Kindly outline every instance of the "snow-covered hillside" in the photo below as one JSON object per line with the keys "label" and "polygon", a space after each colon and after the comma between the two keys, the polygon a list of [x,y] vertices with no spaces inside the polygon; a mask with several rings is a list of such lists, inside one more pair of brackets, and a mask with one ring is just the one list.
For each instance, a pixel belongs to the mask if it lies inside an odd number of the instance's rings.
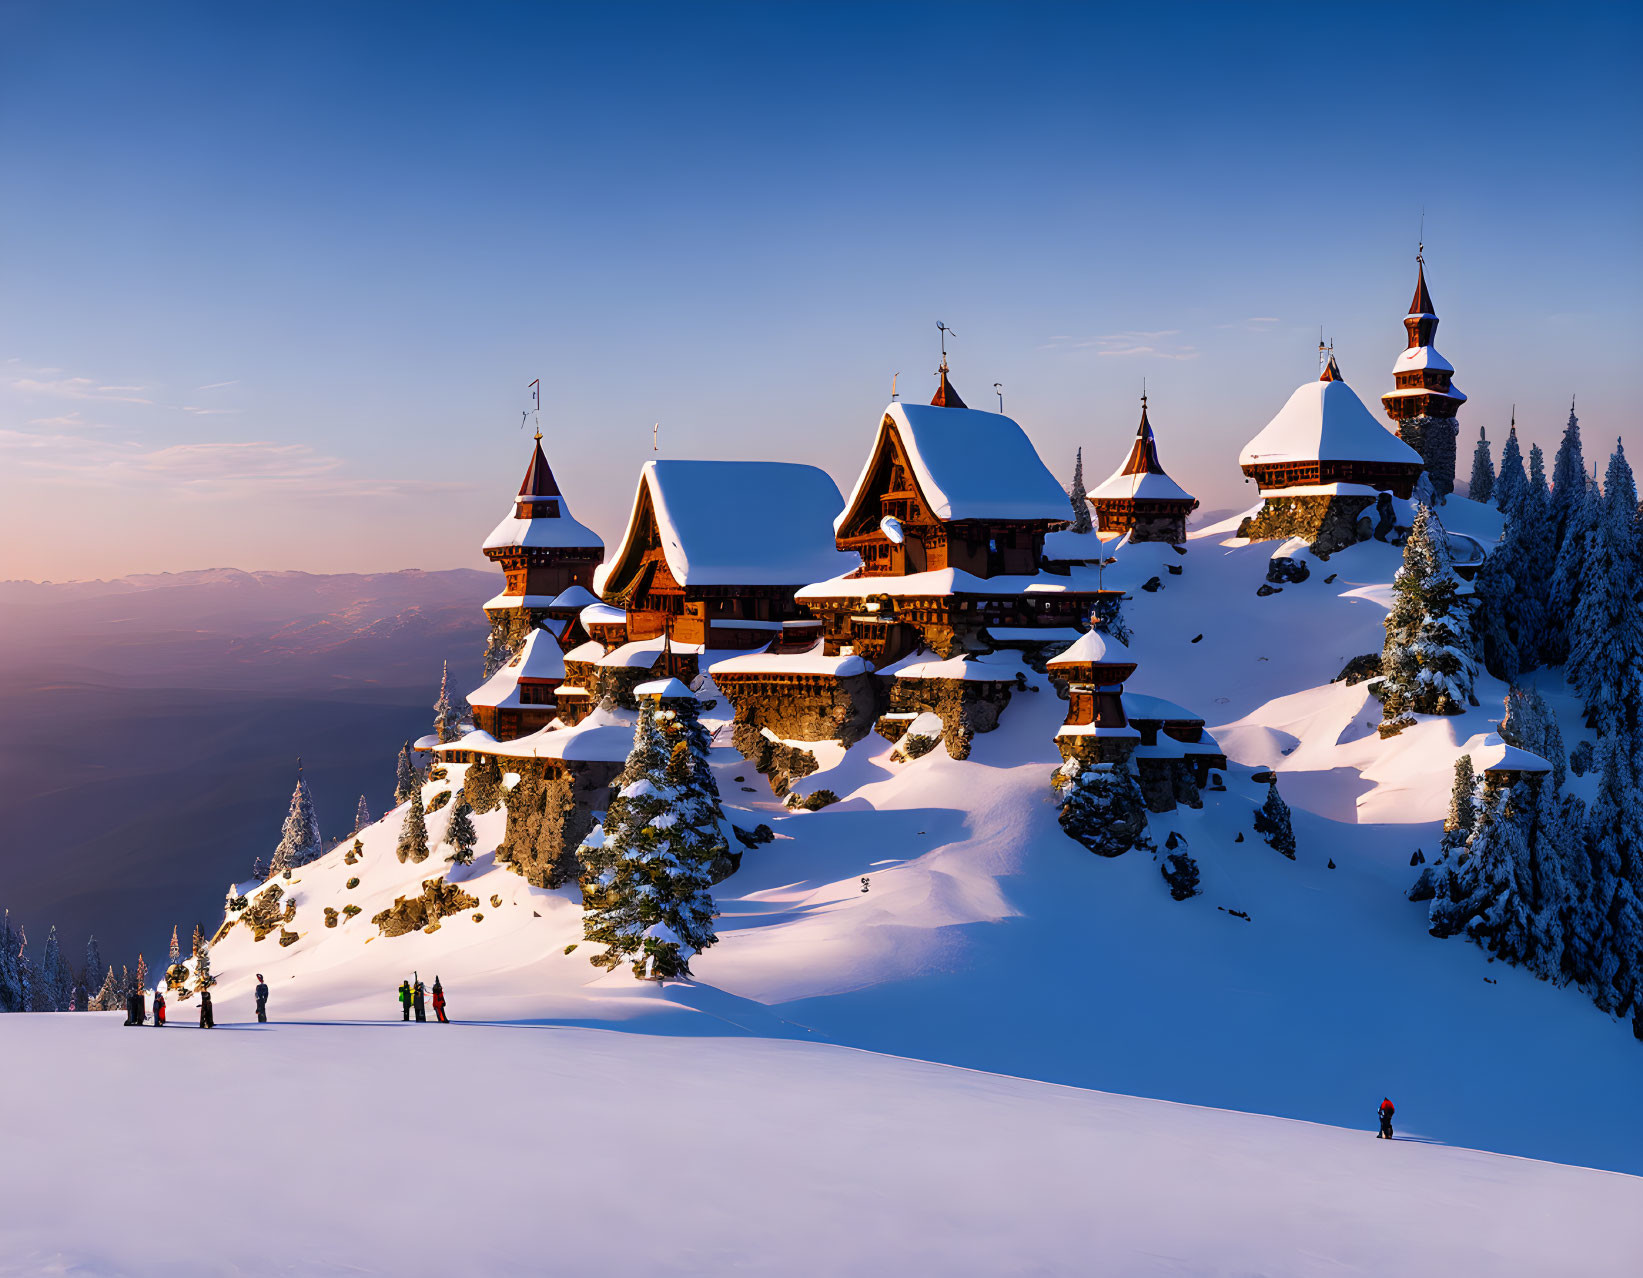
{"label": "snow-covered hillside", "polygon": [[[1330,683],[1349,658],[1378,649],[1397,550],[1371,541],[1313,564],[1310,579],[1258,597],[1275,546],[1238,544],[1225,526],[1198,532],[1185,555],[1156,544],[1128,548],[1107,578],[1130,589],[1134,691],[1163,696],[1203,713],[1233,762],[1225,792],[1206,792],[1204,808],[1151,817],[1153,839],[1182,838],[1202,871],[1202,895],[1176,903],[1147,852],[1100,860],[1062,833],[1049,780],[1064,706],[1044,679],[1004,652],[988,659],[1027,677],[994,732],[976,735],[970,760],[955,762],[941,750],[901,763],[878,736],[829,752],[797,791],[833,790],[842,801],[815,812],[786,810],[719,732],[714,756],[721,791],[738,825],[771,824],[777,840],[746,852],[740,871],[717,887],[720,943],[692,964],[697,980],[656,989],[588,965],[577,889],[538,890],[482,852],[471,867],[448,867],[440,840],[451,806],[429,815],[433,857],[402,865],[394,851],[403,809],[365,831],[352,865],[343,846],[280,885],[296,906],[289,946],[236,925],[213,953],[221,1018],[244,1014],[257,971],[268,976],[276,1018],[394,1018],[394,988],[414,971],[443,979],[456,1018],[635,1027],[672,1034],[743,1032],[832,1042],[1080,1086],[1364,1128],[1378,1099],[1390,1093],[1411,1125],[1435,1140],[1640,1173],[1643,1103],[1637,1042],[1583,997],[1491,961],[1473,945],[1428,936],[1425,908],[1405,901],[1415,847],[1433,851],[1457,753],[1477,746],[1499,716],[1503,686],[1482,677],[1479,709],[1380,740],[1377,707],[1363,687]],[[380,936],[371,917],[443,872],[475,901],[432,931]],[[1271,766],[1294,808],[1299,860],[1287,862],[1250,829],[1265,788],[1250,773]],[[1491,538],[1496,512],[1456,498],[1444,510],[1453,529]],[[505,820],[501,809],[478,817],[480,850],[496,846]],[[423,788],[426,803],[461,783],[461,766]],[[323,910],[359,909],[327,928]],[[1582,735],[1573,713],[1563,726],[1571,745]],[[1546,688],[1554,706],[1572,706],[1559,687]]]}
{"label": "snow-covered hillside", "polygon": [[1379,1275],[1442,1278],[1464,1274],[1621,1278],[1643,1250],[1643,1183],[1632,1177],[1436,1146],[1418,1137],[1384,1144],[1362,1132],[1104,1094],[831,1047],[737,1036],[687,1040],[520,1021],[500,1025],[270,1024],[131,1034],[110,1015],[0,1017],[0,1058],[27,1062],[29,1104],[10,1110],[0,1174],[0,1274],[784,1274]]}

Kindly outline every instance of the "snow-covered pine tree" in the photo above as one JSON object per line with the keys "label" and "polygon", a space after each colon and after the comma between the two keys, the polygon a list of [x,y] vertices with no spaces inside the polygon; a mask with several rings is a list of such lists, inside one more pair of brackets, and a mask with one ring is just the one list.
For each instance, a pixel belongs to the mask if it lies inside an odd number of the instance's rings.
{"label": "snow-covered pine tree", "polygon": [[610,970],[629,961],[637,977],[655,979],[689,975],[689,958],[717,941],[711,928],[716,910],[709,890],[712,865],[724,852],[718,795],[701,786],[688,726],[676,719],[669,729],[658,725],[658,702],[643,697],[633,747],[617,782],[604,821],[582,845],[585,938],[606,948],[591,961]]}
{"label": "snow-covered pine tree", "polygon": [[1556,562],[1549,589],[1547,624],[1543,654],[1547,665],[1562,664],[1568,660],[1573,619],[1584,591],[1591,541],[1602,515],[1603,501],[1597,485],[1582,474],[1575,479],[1580,492],[1569,499],[1570,512],[1563,526]]}
{"label": "snow-covered pine tree", "polygon": [[41,968],[41,977],[50,1006],[47,1010],[63,1012],[73,1010],[73,973],[59,943],[54,925],[49,928]]}
{"label": "snow-covered pine tree", "polygon": [[1161,873],[1169,887],[1172,899],[1179,901],[1186,900],[1199,893],[1200,874],[1196,862],[1184,851],[1167,852],[1162,859],[1160,867]]}
{"label": "snow-covered pine tree", "polygon": [[1082,461],[1082,452],[1081,447],[1076,451],[1074,475],[1069,495],[1073,513],[1072,531],[1078,533],[1089,533],[1093,527],[1090,507],[1083,478]]}
{"label": "snow-covered pine tree", "polygon": [[1297,846],[1292,827],[1290,808],[1279,793],[1276,777],[1274,773],[1269,782],[1269,790],[1262,807],[1254,812],[1254,828],[1270,846],[1289,859],[1295,860]]}
{"label": "snow-covered pine tree", "polygon": [[1122,608],[1122,595],[1115,593],[1099,597],[1090,617],[1091,628],[1104,636],[1117,640],[1122,645],[1127,647],[1133,635],[1127,624]]}
{"label": "snow-covered pine tree", "polygon": [[317,820],[299,758],[298,763],[298,776],[280,840],[272,856],[270,874],[274,875],[306,865],[323,855],[324,849]]}
{"label": "snow-covered pine tree", "polygon": [[420,771],[417,767],[410,742],[406,741],[403,746],[397,761],[395,800],[396,804],[405,802],[411,795],[412,791],[419,787],[421,783]]}
{"label": "snow-covered pine tree", "polygon": [[1474,451],[1468,494],[1471,499],[1478,502],[1487,502],[1492,499],[1495,483],[1495,471],[1490,448],[1484,428],[1480,425],[1480,436]]}
{"label": "snow-covered pine tree", "polygon": [[1545,758],[1552,766],[1552,777],[1555,787],[1561,788],[1567,776],[1567,759],[1555,715],[1537,689],[1526,686],[1512,686],[1505,697],[1505,713],[1500,725],[1500,735],[1505,742]]}
{"label": "snow-covered pine tree", "polygon": [[86,949],[86,984],[95,992],[99,978],[95,974],[104,967],[97,938],[93,935],[88,938]]}
{"label": "snow-covered pine tree", "polygon": [[1137,783],[1125,766],[1106,763],[1085,766],[1076,758],[1067,761],[1058,772],[1063,795],[1058,819],[1065,833],[1099,856],[1115,857],[1136,848],[1152,848],[1147,832],[1145,803]]}
{"label": "snow-covered pine tree", "polygon": [[25,1000],[20,982],[17,959],[19,940],[9,922],[9,909],[0,918],[0,1014],[22,1011]]}
{"label": "snow-covered pine tree", "polygon": [[136,988],[133,977],[128,966],[123,963],[118,988],[120,1003],[121,1007]]}
{"label": "snow-covered pine tree", "polygon": [[140,952],[135,975],[135,992],[146,992],[148,988],[148,971],[144,957]]}
{"label": "snow-covered pine tree", "polygon": [[258,856],[254,860],[252,871],[252,879],[257,882],[264,882],[269,876],[268,867],[262,857]]}
{"label": "snow-covered pine tree", "polygon": [[1636,996],[1643,955],[1637,948],[1643,941],[1636,912],[1643,871],[1643,794],[1640,790],[1636,754],[1617,733],[1600,738],[1597,790],[1588,816],[1587,843],[1591,853],[1594,903],[1600,917],[1594,921],[1596,970],[1592,976],[1594,1001],[1605,1010],[1623,1014]]}
{"label": "snow-covered pine tree", "polygon": [[116,1010],[123,1005],[118,981],[111,964],[100,987],[91,1002],[91,1010],[102,1011]]}
{"label": "snow-covered pine tree", "polygon": [[441,744],[457,741],[460,735],[461,716],[453,704],[449,694],[448,661],[443,664],[439,695],[433,707],[435,713],[434,734]]}
{"label": "snow-covered pine tree", "polygon": [[37,1005],[37,1000],[40,993],[37,970],[29,951],[26,929],[20,925],[18,931],[18,947],[16,956],[17,980],[21,998],[20,1011],[41,1011],[46,1009]]}
{"label": "snow-covered pine tree", "polygon": [[[1501,540],[1488,553],[1474,583],[1476,606],[1474,617],[1479,656],[1488,672],[1511,684],[1522,671],[1533,664],[1535,653],[1544,647],[1543,618],[1534,607],[1535,593],[1524,584],[1536,567],[1530,563],[1524,520],[1527,504],[1524,498],[1527,480],[1519,485],[1518,497],[1505,508]],[[1527,631],[1522,624],[1526,619],[1533,628]]]}
{"label": "snow-covered pine tree", "polygon": [[466,799],[459,799],[454,806],[446,830],[445,841],[454,850],[447,860],[460,865],[472,864],[477,835],[472,819],[472,810]]}
{"label": "snow-covered pine tree", "polygon": [[487,680],[511,660],[513,653],[513,647],[509,640],[509,628],[504,622],[493,623],[485,643],[483,658],[483,679]]}
{"label": "snow-covered pine tree", "polygon": [[373,819],[365,796],[361,793],[356,809],[356,822],[353,832],[357,834],[372,823]]}
{"label": "snow-covered pine tree", "polygon": [[396,847],[396,855],[399,862],[419,863],[428,858],[429,848],[424,808],[420,786],[414,786],[411,792],[410,803],[403,820]]}
{"label": "snow-covered pine tree", "polygon": [[501,771],[495,756],[481,753],[477,760],[466,768],[462,788],[464,797],[474,811],[481,814],[494,810],[501,801]]}
{"label": "snow-covered pine tree", "polygon": [[1478,782],[1471,756],[1463,753],[1456,759],[1449,808],[1444,824],[1439,853],[1432,863],[1423,866],[1415,883],[1406,894],[1412,902],[1432,900],[1445,867],[1464,847],[1476,823]]}
{"label": "snow-covered pine tree", "polygon": [[205,942],[205,937],[202,924],[197,923],[193,931],[191,942],[191,956],[197,956]]}
{"label": "snow-covered pine tree", "polygon": [[1535,952],[1534,916],[1531,904],[1531,861],[1528,836],[1533,807],[1525,805],[1531,796],[1518,794],[1518,787],[1500,787],[1487,791],[1464,856],[1445,870],[1429,911],[1429,928],[1433,936],[1446,937],[1464,933],[1491,953],[1511,963],[1525,963]]}
{"label": "snow-covered pine tree", "polygon": [[1502,451],[1500,464],[1493,490],[1493,496],[1498,509],[1505,511],[1514,503],[1527,483],[1522,452],[1517,436],[1514,419]]}
{"label": "snow-covered pine tree", "polygon": [[1544,978],[1561,984],[1563,963],[1567,948],[1567,926],[1573,902],[1573,890],[1568,877],[1571,843],[1579,843],[1582,832],[1579,826],[1571,828],[1565,825],[1567,806],[1556,785],[1543,783],[1538,788],[1530,846],[1533,881],[1532,902],[1535,943],[1534,970]]}
{"label": "snow-covered pine tree", "polygon": [[1569,670],[1571,681],[1583,697],[1588,725],[1603,734],[1620,734],[1625,748],[1635,750],[1639,739],[1640,709],[1643,705],[1643,611],[1638,604],[1638,526],[1636,486],[1622,448],[1617,444],[1605,477],[1603,504],[1596,528],[1589,540],[1585,584],[1575,612],[1570,637]]}
{"label": "snow-covered pine tree", "polygon": [[1555,545],[1561,554],[1566,531],[1584,497],[1587,481],[1580,430],[1572,399],[1569,418],[1559,447],[1555,455],[1551,477],[1554,524],[1553,536]]}
{"label": "snow-covered pine tree", "polygon": [[168,953],[169,965],[174,966],[180,961],[181,953],[178,928],[174,923],[173,933],[170,940]]}
{"label": "snow-covered pine tree", "polygon": [[1383,678],[1379,686],[1383,702],[1383,724],[1392,725],[1412,714],[1461,714],[1472,701],[1476,669],[1469,619],[1460,600],[1461,583],[1454,572],[1443,525],[1427,507],[1418,507],[1404,549],[1404,561],[1393,582],[1393,603],[1385,622],[1386,637],[1382,660]]}

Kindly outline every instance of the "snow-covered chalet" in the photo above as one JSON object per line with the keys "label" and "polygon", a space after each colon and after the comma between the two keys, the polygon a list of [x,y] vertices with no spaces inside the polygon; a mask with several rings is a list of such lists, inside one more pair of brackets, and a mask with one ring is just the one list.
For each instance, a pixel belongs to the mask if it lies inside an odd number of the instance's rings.
{"label": "snow-covered chalet", "polygon": [[1407,347],[1394,362],[1395,389],[1380,396],[1385,412],[1396,424],[1397,434],[1421,456],[1437,497],[1453,492],[1456,469],[1456,441],[1459,430],[1457,411],[1467,398],[1453,383],[1454,366],[1437,351],[1433,341],[1439,321],[1425,280],[1423,256],[1417,254],[1417,281],[1410,309],[1403,322],[1407,331]]}
{"label": "snow-covered chalet", "polygon": [[1169,476],[1161,464],[1154,432],[1149,420],[1146,396],[1142,397],[1141,418],[1128,455],[1118,469],[1105,481],[1086,496],[1094,511],[1097,531],[1108,535],[1128,534],[1131,541],[1161,541],[1177,545],[1186,543],[1186,519],[1200,503]]}

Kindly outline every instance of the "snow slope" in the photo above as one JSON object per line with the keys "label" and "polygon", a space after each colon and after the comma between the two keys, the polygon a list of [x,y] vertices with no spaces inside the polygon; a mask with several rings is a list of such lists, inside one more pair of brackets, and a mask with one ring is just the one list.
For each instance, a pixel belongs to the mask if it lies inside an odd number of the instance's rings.
{"label": "snow slope", "polygon": [[[695,963],[697,982],[652,990],[586,963],[576,890],[538,891],[484,855],[455,879],[480,902],[430,934],[378,937],[370,916],[446,869],[442,847],[420,867],[395,861],[396,812],[364,835],[364,858],[349,868],[337,851],[296,876],[297,941],[287,949],[237,928],[213,953],[223,1007],[243,1009],[256,971],[268,974],[277,1016],[376,1019],[394,1015],[393,988],[414,970],[443,977],[458,1017],[692,1033],[738,1029],[764,1036],[820,1040],[1078,1086],[1355,1127],[1390,1093],[1413,1128],[1436,1141],[1642,1173],[1643,1055],[1628,1031],[1581,996],[1494,963],[1472,945],[1428,936],[1424,908],[1404,900],[1413,849],[1434,850],[1455,756],[1491,730],[1504,688],[1481,679],[1482,707],[1456,719],[1427,721],[1384,743],[1365,692],[1328,682],[1350,657],[1379,648],[1386,590],[1399,552],[1371,542],[1312,565],[1310,580],[1257,597],[1274,544],[1243,546],[1223,526],[1198,533],[1185,556],[1161,546],[1122,547],[1108,582],[1127,586],[1137,672],[1129,687],[1198,709],[1232,758],[1225,793],[1150,822],[1157,843],[1175,832],[1202,869],[1202,896],[1172,902],[1152,855],[1100,860],[1061,833],[1049,780],[1064,703],[1012,654],[988,659],[1039,689],[1016,693],[996,732],[978,735],[965,763],[936,752],[899,763],[881,738],[817,750],[823,768],[796,788],[833,790],[843,801],[813,813],[780,808],[761,778],[727,747],[715,750],[720,787],[739,825],[769,822],[778,839],[747,853],[740,871],[718,887],[720,943]],[[1286,862],[1253,833],[1250,814],[1265,792],[1250,772],[1272,765],[1294,809],[1300,859]],[[1452,527],[1488,538],[1494,513],[1455,498],[1444,511]],[[364,913],[329,930],[318,911],[347,901]],[[478,818],[481,849],[501,838],[501,811]],[[428,818],[432,840],[441,837],[449,809]],[[1562,724],[1570,746],[1581,738],[1577,717]]]}
{"label": "snow slope", "polygon": [[[1643,1180],[1276,1119],[1091,1092],[820,1045],[735,1037],[685,1039],[601,1032],[525,1021],[494,1025],[242,1024],[129,1035],[112,1015],[0,1017],[0,1057],[24,1065],[11,1081],[34,1102],[8,1113],[6,1155],[0,1166],[0,1275],[59,1273],[142,1275],[642,1273],[1232,1275],[1630,1275],[1643,1248]],[[114,1102],[92,1122],[63,1120],[95,1095]]]}

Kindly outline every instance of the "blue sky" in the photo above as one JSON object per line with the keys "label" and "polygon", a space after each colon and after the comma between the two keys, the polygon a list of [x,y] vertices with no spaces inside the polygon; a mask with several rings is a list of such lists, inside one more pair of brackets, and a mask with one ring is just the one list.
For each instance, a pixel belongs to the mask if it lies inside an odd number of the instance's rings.
{"label": "blue sky", "polygon": [[930,394],[939,318],[952,326],[953,381],[973,406],[995,405],[993,382],[1058,475],[1082,445],[1092,483],[1120,460],[1146,378],[1166,465],[1212,509],[1249,503],[1235,454],[1314,370],[1319,324],[1366,401],[1390,388],[1422,210],[1440,342],[1468,396],[1462,438],[1502,434],[1513,402],[1525,436],[1553,446],[1576,390],[1590,454],[1636,426],[1643,327],[1643,182],[1638,151],[1643,21],[1636,6],[989,6],[923,6],[5,6],[0,14],[0,576],[67,578],[210,566],[355,570],[471,565],[524,467],[526,383],[541,377],[549,454],[577,513],[614,542],[658,419],[663,456],[768,456],[821,464],[848,488],[897,371],[908,399]]}

